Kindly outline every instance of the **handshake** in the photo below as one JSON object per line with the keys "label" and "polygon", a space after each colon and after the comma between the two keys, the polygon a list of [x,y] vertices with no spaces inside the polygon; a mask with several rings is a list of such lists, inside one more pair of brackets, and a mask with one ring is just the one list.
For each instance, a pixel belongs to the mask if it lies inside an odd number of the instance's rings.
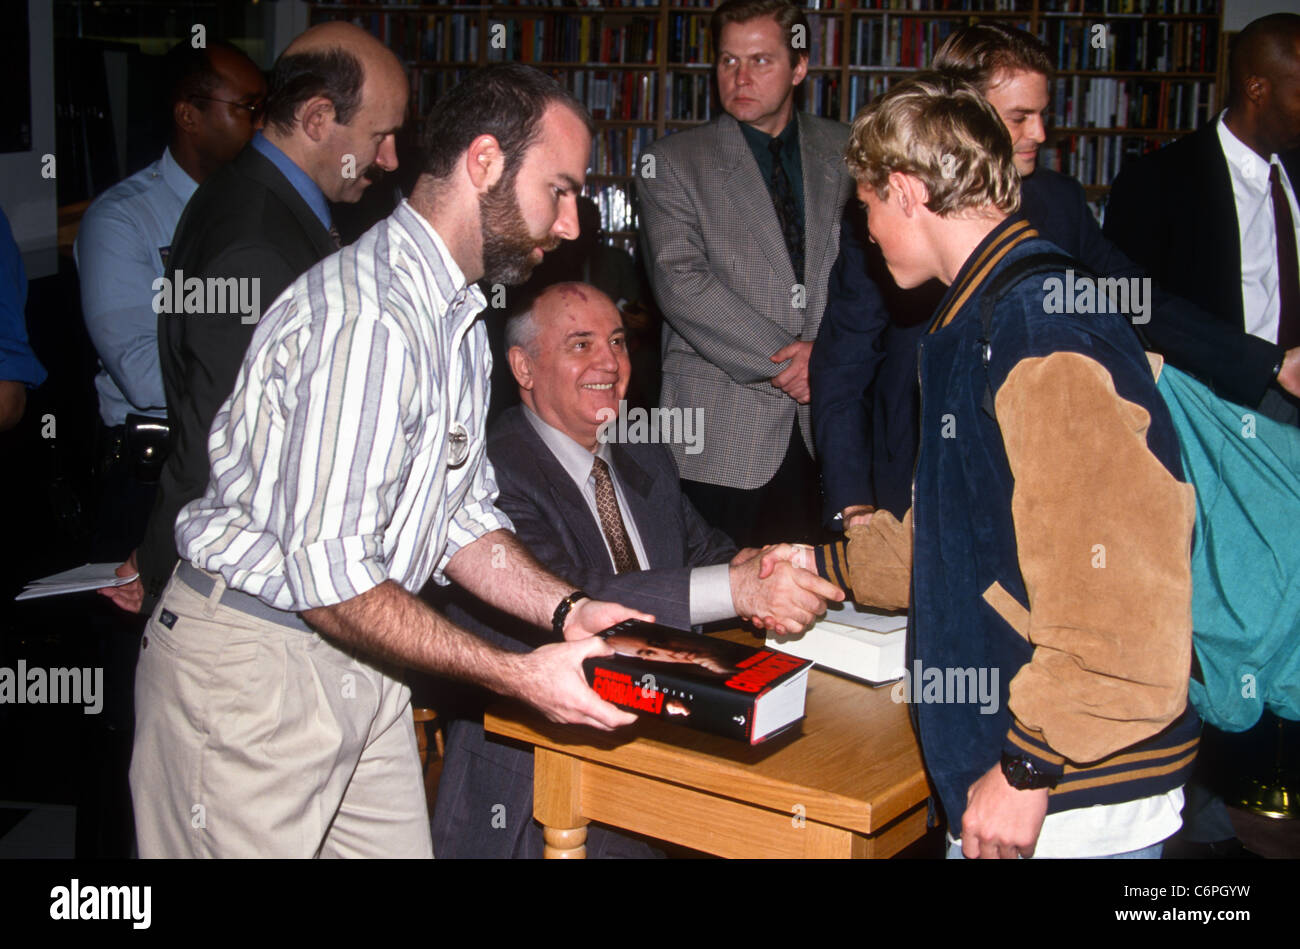
{"label": "handshake", "polygon": [[730,581],[733,604],[739,616],[749,621],[758,629],[787,634],[802,632],[811,626],[826,610],[828,601],[839,602],[844,599],[844,592],[815,573],[814,550],[806,545],[780,544],[765,547],[742,549],[730,562]]}

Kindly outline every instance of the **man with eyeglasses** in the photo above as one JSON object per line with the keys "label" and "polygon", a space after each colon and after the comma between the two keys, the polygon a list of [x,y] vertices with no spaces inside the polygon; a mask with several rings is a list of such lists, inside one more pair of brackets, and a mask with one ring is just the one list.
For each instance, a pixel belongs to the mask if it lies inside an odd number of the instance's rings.
{"label": "man with eyeglasses", "polygon": [[[197,277],[206,291],[193,297],[172,292],[183,313],[161,312],[157,318],[159,348],[171,434],[171,453],[161,473],[158,495],[140,546],[118,571],[123,577],[139,571],[140,581],[102,591],[122,608],[135,613],[160,593],[177,562],[174,531],[178,510],[202,494],[209,477],[208,434],[218,410],[233,389],[240,366],[261,315],[294,279],[340,247],[329,205],[358,201],[370,183],[398,166],[394,137],[406,114],[408,82],[400,63],[379,41],[355,25],[333,21],[313,27],[295,39],[273,65],[262,128],[238,156],[197,191],[176,229],[168,276],[189,288]],[[250,103],[214,92],[212,97],[232,100],[219,106],[239,112]],[[226,289],[221,293],[210,292],[219,283]]]}
{"label": "man with eyeglasses", "polygon": [[[153,282],[165,274],[173,233],[187,203],[199,185],[238,154],[255,133],[255,112],[266,96],[265,78],[253,61],[235,46],[215,40],[196,50],[187,38],[163,56],[158,120],[169,130],[162,157],[100,194],[84,215],[73,250],[80,276],[83,319],[100,361],[94,382],[99,408],[95,455],[96,505],[91,556],[95,562],[119,562],[127,558],[143,534],[153,503],[166,440],[166,407],[158,347]],[[144,622],[102,603],[92,609],[89,621],[106,675],[104,709],[85,755],[92,776],[84,782],[86,798],[79,803],[78,851],[82,856],[128,857],[133,839],[127,773],[131,747],[133,669]]]}

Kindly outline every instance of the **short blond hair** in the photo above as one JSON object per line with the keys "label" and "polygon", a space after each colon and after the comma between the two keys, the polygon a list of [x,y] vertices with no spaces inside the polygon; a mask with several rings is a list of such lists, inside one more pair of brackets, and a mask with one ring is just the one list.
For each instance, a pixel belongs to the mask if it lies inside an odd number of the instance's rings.
{"label": "short blond hair", "polygon": [[1021,180],[1014,165],[1010,136],[996,111],[973,86],[957,78],[927,71],[892,86],[855,116],[846,151],[846,164],[857,183],[872,187],[882,200],[888,195],[888,176],[895,171],[915,177],[924,184],[930,197],[925,206],[940,217],[991,204],[1008,215],[1019,209]]}

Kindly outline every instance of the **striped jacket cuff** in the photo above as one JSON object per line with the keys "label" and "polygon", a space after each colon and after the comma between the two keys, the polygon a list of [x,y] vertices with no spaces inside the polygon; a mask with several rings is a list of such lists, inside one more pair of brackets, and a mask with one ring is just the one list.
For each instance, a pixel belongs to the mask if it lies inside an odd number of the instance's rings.
{"label": "striped jacket cuff", "polygon": [[1065,758],[1050,747],[1045,741],[1041,732],[1029,729],[1013,716],[1004,743],[1004,751],[1012,756],[1028,758],[1036,769],[1044,773],[1059,776],[1063,774],[1065,769]]}
{"label": "striped jacket cuff", "polygon": [[838,541],[816,547],[814,552],[817,572],[822,578],[846,591],[850,591],[849,576],[849,570],[846,558],[847,541]]}

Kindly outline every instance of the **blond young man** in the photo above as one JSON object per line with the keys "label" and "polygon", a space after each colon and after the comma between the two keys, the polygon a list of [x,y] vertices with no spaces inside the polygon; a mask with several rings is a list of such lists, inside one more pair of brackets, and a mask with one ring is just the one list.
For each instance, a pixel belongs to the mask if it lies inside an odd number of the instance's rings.
{"label": "blond young man", "polygon": [[[868,228],[900,288],[937,278],[949,287],[920,350],[921,432],[913,504],[900,521],[884,511],[847,530],[847,541],[818,548],[807,558],[864,604],[910,608],[915,661],[898,696],[912,702],[924,757],[950,825],[951,857],[1158,856],[1160,842],[1179,828],[1182,785],[1196,753],[1199,720],[1186,704],[1191,645],[1190,568],[1193,492],[1182,478],[1177,439],[1142,350],[1120,314],[1079,316],[1051,314],[1047,291],[1069,262],[1022,277],[1024,259],[1058,250],[1017,213],[1021,193],[1009,135],[995,111],[976,88],[932,72],[896,86],[857,117],[846,156],[868,216]],[[972,695],[975,678],[996,684],[993,709]]]}

